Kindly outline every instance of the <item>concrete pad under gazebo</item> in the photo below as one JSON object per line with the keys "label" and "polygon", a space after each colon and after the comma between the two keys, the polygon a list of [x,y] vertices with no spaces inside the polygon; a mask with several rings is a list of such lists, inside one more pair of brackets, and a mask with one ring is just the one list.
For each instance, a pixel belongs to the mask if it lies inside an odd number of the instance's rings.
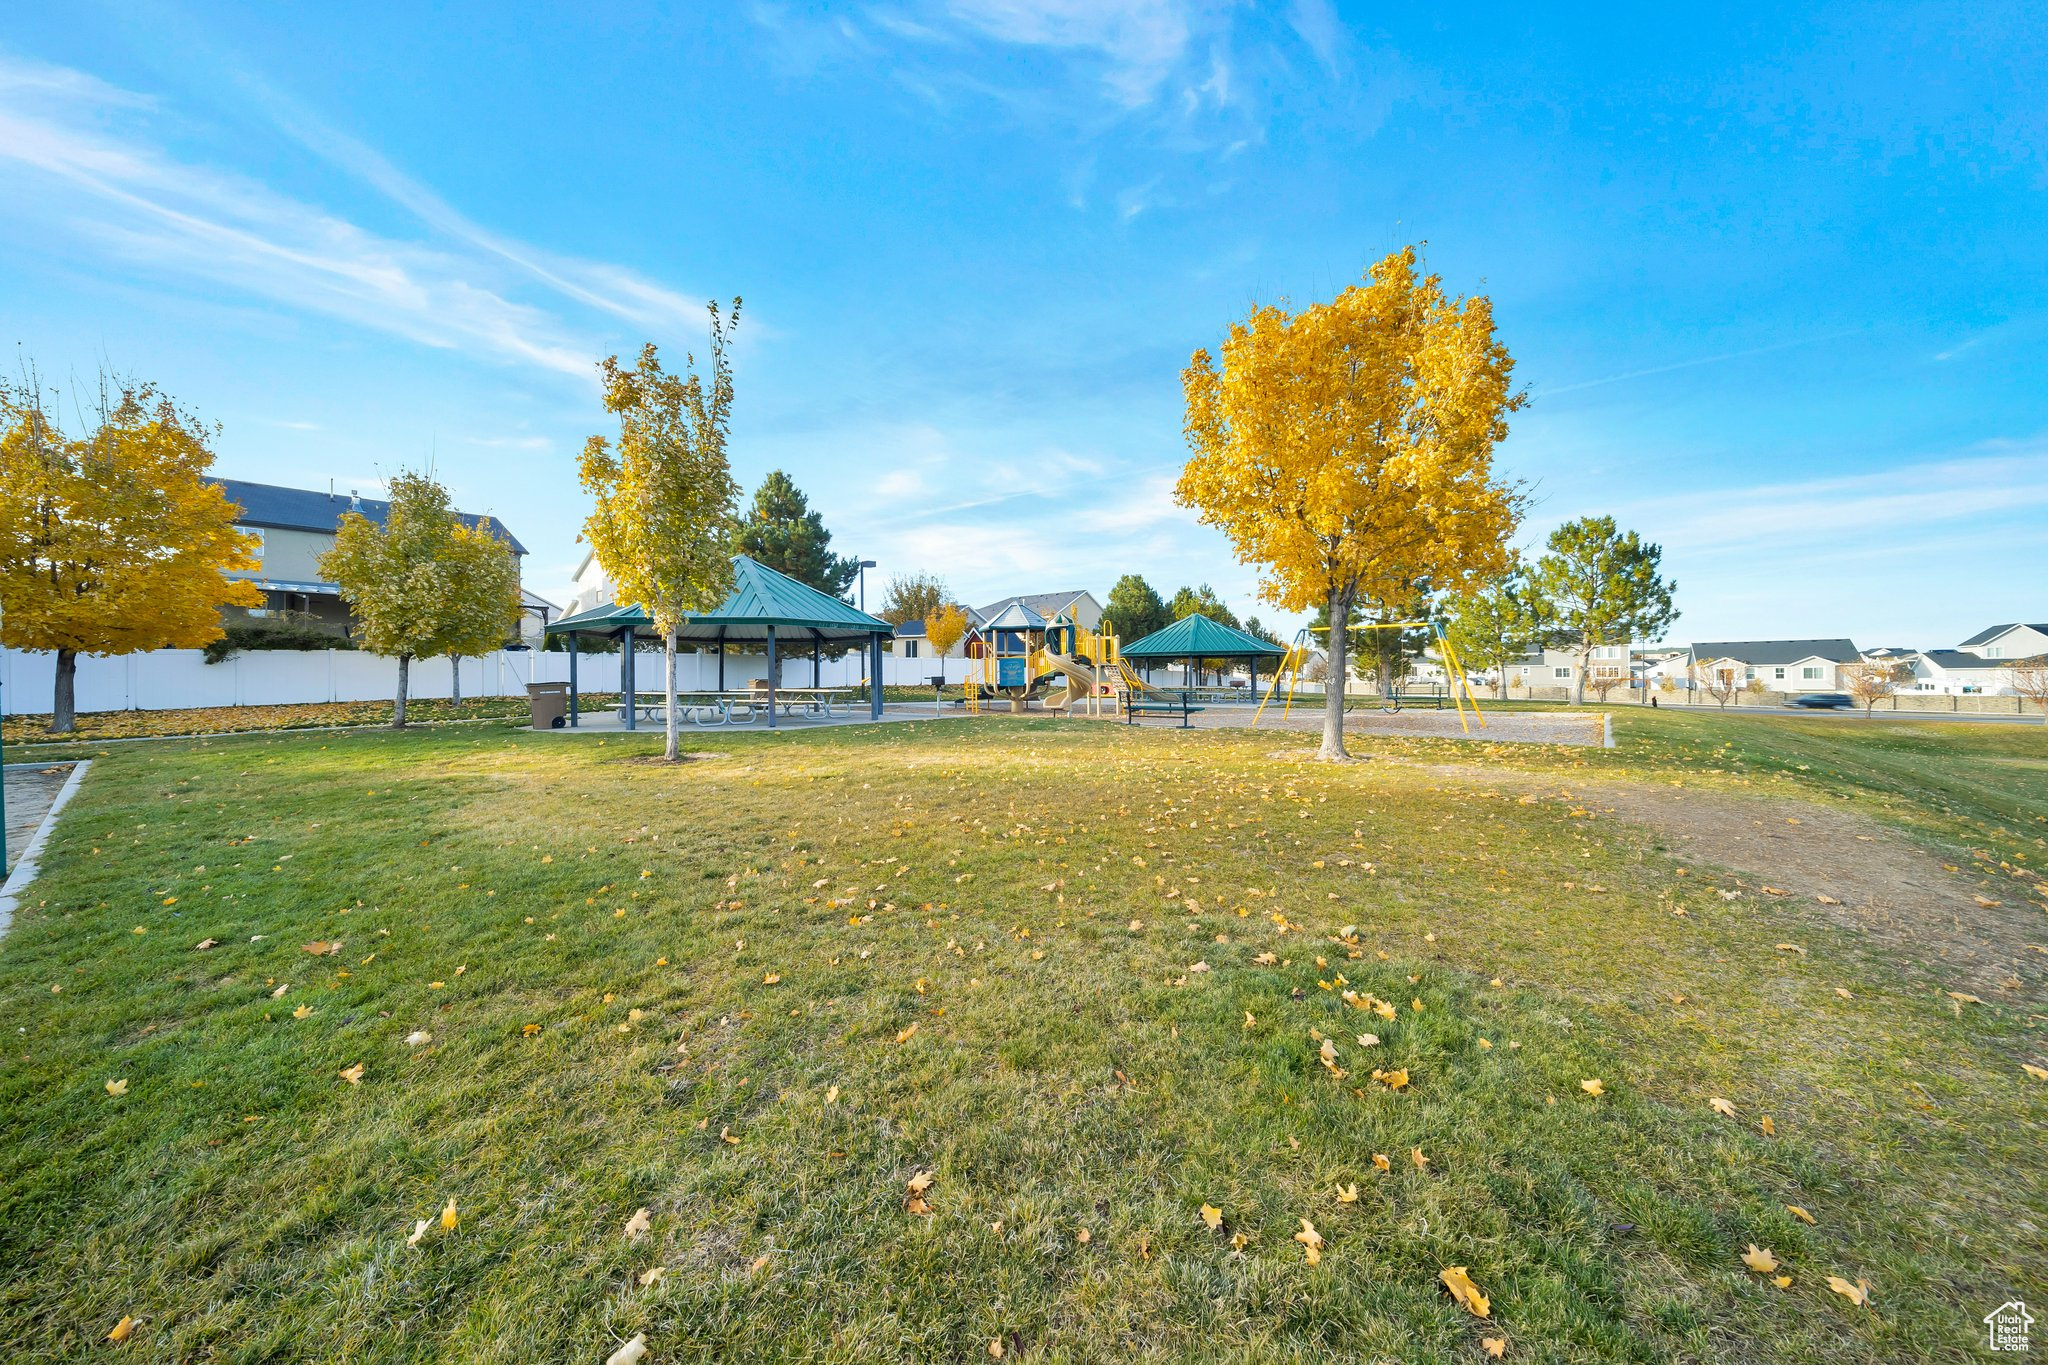
{"label": "concrete pad under gazebo", "polygon": [[1187,661],[1189,682],[1193,681],[1195,660],[1204,659],[1247,660],[1251,669],[1250,695],[1258,695],[1258,662],[1262,659],[1282,659],[1287,651],[1282,647],[1220,623],[1195,612],[1131,644],[1120,646],[1118,652],[1124,660],[1143,663]]}
{"label": "concrete pad under gazebo", "polygon": [[[765,645],[768,666],[765,697],[769,728],[777,728],[777,693],[781,647],[808,644],[813,662],[813,686],[817,684],[823,648],[857,644],[870,652],[870,720],[882,719],[882,646],[893,633],[891,625],[745,556],[734,557],[734,589],[717,610],[689,615],[677,630],[678,643],[718,645],[718,693],[725,693],[725,646],[730,643]],[[548,636],[566,636],[570,643],[570,726],[579,727],[581,710],[577,676],[578,639],[585,634],[620,639],[624,729],[636,729],[634,638],[654,634],[652,617],[638,605],[616,604],[592,609],[549,624],[545,629]]]}

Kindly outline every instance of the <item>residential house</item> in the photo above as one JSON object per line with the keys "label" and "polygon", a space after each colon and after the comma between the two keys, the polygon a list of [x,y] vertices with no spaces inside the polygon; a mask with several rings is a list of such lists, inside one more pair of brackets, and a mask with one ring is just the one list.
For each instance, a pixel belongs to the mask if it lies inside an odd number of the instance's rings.
{"label": "residential house", "polygon": [[[353,621],[335,583],[323,579],[318,569],[319,558],[333,548],[341,518],[354,511],[381,525],[390,511],[387,501],[361,498],[353,491],[346,495],[235,480],[221,480],[226,497],[241,508],[235,525],[254,540],[259,567],[227,575],[252,580],[264,592],[264,605],[253,608],[225,607],[225,616],[290,616],[342,637]],[[457,513],[466,523],[483,524],[508,543],[515,556],[523,557],[527,551],[495,517]],[[528,603],[529,612],[552,605],[534,597]]]}
{"label": "residential house", "polygon": [[1930,650],[1917,652],[1908,662],[1914,678],[1909,690],[1916,693],[1945,695],[2010,694],[2014,691],[2010,670],[2011,662],[1986,658],[1973,652],[1960,650]]}
{"label": "residential house", "polygon": [[[1536,688],[1575,688],[1580,664],[1577,650],[1546,649],[1529,651],[1506,667],[1511,692]],[[1632,654],[1628,645],[1594,646],[1588,665],[1586,682],[1589,691],[1594,691],[1598,684],[1609,680],[1625,688],[1633,676]],[[1491,683],[1495,680],[1489,674],[1487,681]]]}
{"label": "residential house", "polygon": [[1849,639],[1837,639],[1695,642],[1686,657],[1686,676],[1689,681],[1693,669],[1708,664],[1740,668],[1743,684],[1760,683],[1765,690],[1781,693],[1800,694],[1842,691],[1841,667],[1863,662],[1863,656]]}
{"label": "residential house", "polygon": [[1987,628],[1960,643],[1959,650],[1977,654],[1987,659],[2016,660],[2048,656],[2048,623],[2008,623]]}
{"label": "residential house", "polygon": [[[897,657],[912,658],[934,658],[926,633],[925,622],[920,619],[905,622],[895,628],[891,649]],[[963,611],[969,618],[970,626],[946,654],[951,658],[973,657],[982,637],[974,624],[974,611],[963,607]]]}
{"label": "residential house", "polygon": [[[1089,591],[1075,591],[1027,594],[1008,597],[980,608],[962,607],[969,619],[969,629],[948,657],[978,657],[985,627],[999,618],[1012,624],[1012,628],[1042,629],[1046,623],[1065,615],[1085,630],[1100,630],[1104,609]],[[908,621],[897,627],[891,649],[898,657],[931,658],[923,621]]]}
{"label": "residential house", "polygon": [[1031,594],[1009,597],[970,612],[971,621],[978,627],[998,617],[1013,605],[1048,621],[1066,616],[1084,630],[1095,631],[1100,630],[1103,617],[1103,607],[1088,591],[1075,591]]}

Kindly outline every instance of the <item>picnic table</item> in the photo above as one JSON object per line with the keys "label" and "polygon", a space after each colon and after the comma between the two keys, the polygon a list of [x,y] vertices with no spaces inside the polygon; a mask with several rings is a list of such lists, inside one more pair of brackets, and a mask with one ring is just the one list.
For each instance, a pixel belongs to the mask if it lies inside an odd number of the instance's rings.
{"label": "picnic table", "polygon": [[1194,689],[1155,689],[1146,695],[1128,691],[1124,695],[1124,710],[1127,724],[1134,724],[1139,716],[1144,714],[1179,715],[1182,719],[1182,728],[1191,728],[1191,715],[1207,708],[1194,702]]}
{"label": "picnic table", "polygon": [[[756,719],[756,708],[766,709],[770,693],[764,685],[742,690],[700,690],[678,691],[677,698],[679,718],[701,726],[751,722]],[[783,716],[794,716],[798,710],[831,718],[835,701],[845,710],[844,699],[853,689],[839,688],[777,687],[774,693],[775,704]],[[649,724],[666,724],[666,696],[637,697],[631,711]],[[622,722],[626,719],[628,709],[622,700],[615,708]]]}

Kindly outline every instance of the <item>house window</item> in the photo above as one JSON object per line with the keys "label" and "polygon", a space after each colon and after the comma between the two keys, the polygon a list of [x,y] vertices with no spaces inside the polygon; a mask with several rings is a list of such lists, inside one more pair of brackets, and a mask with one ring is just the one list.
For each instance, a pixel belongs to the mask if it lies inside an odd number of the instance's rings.
{"label": "house window", "polygon": [[1553,669],[1554,677],[1558,679],[1569,679],[1572,675],[1572,669],[1568,666],[1560,666]]}
{"label": "house window", "polygon": [[1756,679],[1756,671],[1754,667],[1745,667],[1744,672],[1745,681],[1752,681]]}
{"label": "house window", "polygon": [[1817,681],[1821,679],[1823,674],[1822,668],[1818,666],[1807,666],[1802,668],[1801,673],[1802,679],[1806,681]]}
{"label": "house window", "polygon": [[1774,669],[1774,680],[1783,680],[1786,676],[1784,668],[1780,667]]}
{"label": "house window", "polygon": [[910,658],[919,658],[919,643],[913,639],[903,641],[904,649],[903,657]]}

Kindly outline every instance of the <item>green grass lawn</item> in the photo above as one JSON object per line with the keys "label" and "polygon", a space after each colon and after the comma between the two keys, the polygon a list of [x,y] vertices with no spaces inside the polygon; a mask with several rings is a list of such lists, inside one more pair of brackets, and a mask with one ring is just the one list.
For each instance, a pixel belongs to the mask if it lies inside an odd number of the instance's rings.
{"label": "green grass lawn", "polygon": [[[1313,736],[1135,729],[1082,721],[933,722],[783,735],[687,735],[697,762],[650,763],[660,738],[531,735],[493,724],[414,734],[279,735],[118,747],[97,760],[0,955],[0,1336],[16,1359],[598,1361],[641,1332],[654,1360],[1013,1360],[1483,1360],[1493,1338],[1511,1361],[1977,1360],[1983,1315],[2013,1296],[2048,1303],[2048,1131],[2043,974],[1969,1004],[1947,997],[1941,962],[1882,954],[1799,904],[1723,898],[1728,879],[1562,794],[1590,779],[1815,800],[1908,829],[1970,882],[2017,902],[2048,853],[2048,731],[1629,712],[1610,751],[1370,740],[1383,761],[1336,768],[1304,762]],[[1458,1306],[1438,1277],[1460,1265],[1492,1302],[1484,1320]],[[1786,1287],[1742,1265],[1749,1244],[1773,1250]],[[1829,1275],[1869,1284],[1867,1307],[1829,1290]]]}

